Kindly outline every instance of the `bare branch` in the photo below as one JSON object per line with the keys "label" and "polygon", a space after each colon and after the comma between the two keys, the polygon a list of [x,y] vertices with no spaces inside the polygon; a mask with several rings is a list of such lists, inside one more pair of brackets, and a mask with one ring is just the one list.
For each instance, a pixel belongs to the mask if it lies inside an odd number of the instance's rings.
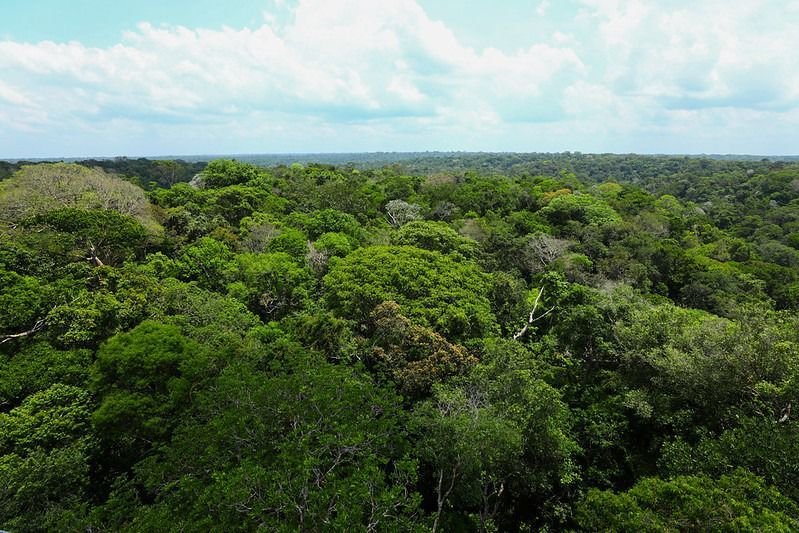
{"label": "bare branch", "polygon": [[531,311],[530,311],[527,323],[525,324],[523,328],[513,335],[513,340],[517,340],[526,334],[530,326],[535,322],[550,314],[555,309],[555,305],[537,317],[535,317],[535,313],[544,290],[543,285],[539,290]]}
{"label": "bare branch", "polygon": [[91,242],[89,242],[89,255],[86,259],[91,262],[95,266],[99,267],[104,266],[104,264],[97,255],[97,251],[95,245]]}
{"label": "bare branch", "polygon": [[555,306],[553,306],[545,312],[540,315],[530,322],[531,323],[533,323],[543,318],[552,312],[555,308]]}
{"label": "bare branch", "polygon": [[788,421],[790,417],[791,413],[791,402],[788,402],[787,406],[782,410],[781,417],[778,421],[778,423],[783,423]]}
{"label": "bare branch", "polygon": [[385,207],[386,213],[389,223],[393,226],[398,228],[410,221],[421,219],[420,211],[421,209],[419,205],[415,204],[411,204],[399,199],[395,199],[388,202]]}
{"label": "bare branch", "polygon": [[524,267],[531,272],[539,272],[545,269],[547,265],[551,263],[563,255],[574,243],[570,241],[556,238],[542,233],[529,236],[522,250],[522,255]]}
{"label": "bare branch", "polygon": [[0,344],[3,344],[14,339],[27,337],[34,334],[44,328],[46,324],[46,319],[40,319],[35,323],[33,327],[28,330],[19,333],[6,335],[2,336],[2,340],[0,340]]}

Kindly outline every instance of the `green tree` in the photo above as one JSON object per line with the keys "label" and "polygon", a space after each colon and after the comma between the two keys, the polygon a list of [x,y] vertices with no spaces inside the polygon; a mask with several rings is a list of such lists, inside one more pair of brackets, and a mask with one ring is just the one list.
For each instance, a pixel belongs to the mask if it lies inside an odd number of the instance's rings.
{"label": "green tree", "polygon": [[429,221],[412,221],[402,226],[392,238],[393,245],[406,245],[439,252],[446,254],[455,252],[460,253],[466,257],[475,257],[477,250],[477,242],[460,235],[446,223]]}
{"label": "green tree", "polygon": [[111,210],[64,208],[58,208],[25,220],[21,224],[29,231],[39,231],[48,230],[56,233],[50,237],[70,243],[74,260],[88,259],[95,265],[109,264],[118,265],[124,261],[141,255],[148,244],[155,240],[155,236],[133,217]]}
{"label": "green tree", "polygon": [[783,496],[775,489],[764,484],[761,479],[744,471],[738,471],[728,476],[722,476],[718,481],[702,476],[682,476],[667,480],[652,478],[641,480],[627,492],[616,494],[611,492],[592,490],[578,506],[576,521],[581,530],[598,531],[791,531],[799,527],[799,510],[796,503]]}
{"label": "green tree", "polygon": [[446,525],[456,517],[447,519],[445,512],[452,508],[465,512],[475,511],[479,515],[481,532],[489,529],[498,510],[502,496],[522,456],[523,441],[521,429],[489,405],[473,391],[458,389],[437,388],[433,399],[416,410],[416,430],[421,436],[418,446],[418,455],[430,469],[429,483],[435,499],[432,530],[436,532],[439,528],[450,529],[454,524]]}
{"label": "green tree", "polygon": [[197,360],[202,354],[197,344],[183,336],[178,327],[146,320],[131,331],[114,336],[99,349],[92,371],[92,388],[101,400],[92,417],[93,423],[101,435],[108,454],[105,460],[128,466],[144,455],[154,444],[167,438],[179,419],[179,413],[189,399],[191,383],[197,378]]}
{"label": "green tree", "polygon": [[262,169],[253,165],[233,160],[217,159],[208,164],[201,174],[202,183],[206,186],[212,188],[226,187],[227,186],[246,183],[266,176],[266,172]]}
{"label": "green tree", "polygon": [[90,428],[90,397],[86,390],[64,384],[55,384],[45,390],[37,392],[25,399],[22,404],[7,413],[0,414],[0,525],[16,531],[38,531],[76,526],[72,519],[76,513],[80,515],[87,499],[89,487],[90,458],[92,447]]}
{"label": "green tree", "polygon": [[568,221],[575,221],[585,224],[604,225],[620,221],[620,216],[608,205],[600,199],[587,194],[566,194],[555,198],[540,210],[540,214],[551,224],[561,226]]}
{"label": "green tree", "polygon": [[178,527],[221,527],[233,531],[246,531],[259,527],[277,531],[311,530],[322,524],[333,530],[357,528],[399,531],[412,529],[414,511],[418,501],[411,491],[414,480],[414,465],[403,458],[401,443],[397,440],[399,417],[396,397],[372,385],[369,379],[346,367],[332,365],[285,344],[272,376],[238,364],[226,370],[207,391],[198,396],[199,417],[187,422],[177,433],[170,447],[146,460],[138,469],[147,488],[159,496],[156,505],[141,508],[133,523],[139,529],[158,528],[169,515]]}
{"label": "green tree", "polygon": [[64,351],[55,349],[47,343],[39,341],[24,347],[11,356],[0,356],[0,405],[17,405],[26,397],[58,383],[79,387],[86,386],[93,355],[90,350],[76,350]]}
{"label": "green tree", "polygon": [[185,248],[175,262],[175,267],[181,279],[198,281],[200,286],[210,289],[220,289],[225,286],[226,277],[233,266],[233,254],[229,247],[223,243],[209,237],[203,237]]}
{"label": "green tree", "polygon": [[396,247],[376,246],[359,249],[344,258],[331,260],[330,271],[324,278],[327,302],[333,310],[344,316],[365,322],[375,306],[385,301],[396,301],[408,317],[432,328],[448,337],[456,339],[465,337],[486,335],[496,330],[496,325],[488,297],[490,286],[488,278],[473,264],[458,258],[407,246]]}
{"label": "green tree", "polygon": [[265,318],[274,319],[301,308],[308,299],[312,281],[312,277],[307,268],[300,266],[296,260],[284,252],[262,254],[240,254],[235,257],[236,264],[233,276],[234,282],[228,286],[229,293],[247,305],[249,309]]}

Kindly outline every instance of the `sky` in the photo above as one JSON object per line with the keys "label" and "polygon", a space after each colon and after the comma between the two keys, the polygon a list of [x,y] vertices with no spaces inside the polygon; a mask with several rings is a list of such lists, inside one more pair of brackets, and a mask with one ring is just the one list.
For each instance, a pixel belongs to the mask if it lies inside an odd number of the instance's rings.
{"label": "sky", "polygon": [[799,0],[240,0],[139,0],[131,2],[100,0],[0,0],[0,158],[394,151],[497,151],[797,155],[799,146]]}

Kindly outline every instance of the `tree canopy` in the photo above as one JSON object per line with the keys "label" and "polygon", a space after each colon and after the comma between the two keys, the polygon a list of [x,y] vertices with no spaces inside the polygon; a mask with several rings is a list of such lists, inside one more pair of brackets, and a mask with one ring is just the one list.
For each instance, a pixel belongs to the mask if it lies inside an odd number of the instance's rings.
{"label": "tree canopy", "polygon": [[194,162],[118,158],[74,163],[11,163],[0,165],[0,530],[35,531],[791,531],[799,529],[799,192],[799,162],[573,154],[405,154],[391,165],[377,165],[372,155],[336,166],[320,163],[261,166],[257,160]]}

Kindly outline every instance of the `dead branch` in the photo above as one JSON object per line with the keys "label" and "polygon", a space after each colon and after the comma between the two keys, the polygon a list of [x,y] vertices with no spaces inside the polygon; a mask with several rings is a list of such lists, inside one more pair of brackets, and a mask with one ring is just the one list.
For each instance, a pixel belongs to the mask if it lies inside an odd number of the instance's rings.
{"label": "dead branch", "polygon": [[790,417],[791,413],[791,403],[790,401],[784,409],[783,409],[781,413],[781,417],[778,421],[778,423],[784,423],[788,421]]}
{"label": "dead branch", "polygon": [[458,476],[458,473],[460,462],[456,462],[452,469],[452,474],[450,480],[449,486],[443,494],[442,494],[444,470],[443,468],[439,470],[439,474],[438,485],[436,490],[437,504],[437,512],[436,512],[432,529],[433,533],[437,531],[440,518],[443,511],[443,507],[454,488],[455,483]]}
{"label": "dead branch", "polygon": [[90,261],[93,265],[99,267],[104,266],[104,264],[97,255],[96,247],[93,243],[89,242],[89,255],[86,259]]}
{"label": "dead branch", "polygon": [[552,312],[555,308],[555,305],[537,317],[535,317],[535,313],[539,303],[541,297],[544,291],[543,285],[539,290],[538,294],[534,302],[532,310],[530,311],[527,324],[523,325],[525,326],[513,336],[513,340],[517,340],[527,333],[530,326],[535,322],[543,318]]}
{"label": "dead branch", "polygon": [[0,344],[3,344],[9,341],[19,338],[23,338],[34,334],[44,328],[46,324],[46,319],[40,319],[28,330],[19,333],[13,334],[3,335]]}

